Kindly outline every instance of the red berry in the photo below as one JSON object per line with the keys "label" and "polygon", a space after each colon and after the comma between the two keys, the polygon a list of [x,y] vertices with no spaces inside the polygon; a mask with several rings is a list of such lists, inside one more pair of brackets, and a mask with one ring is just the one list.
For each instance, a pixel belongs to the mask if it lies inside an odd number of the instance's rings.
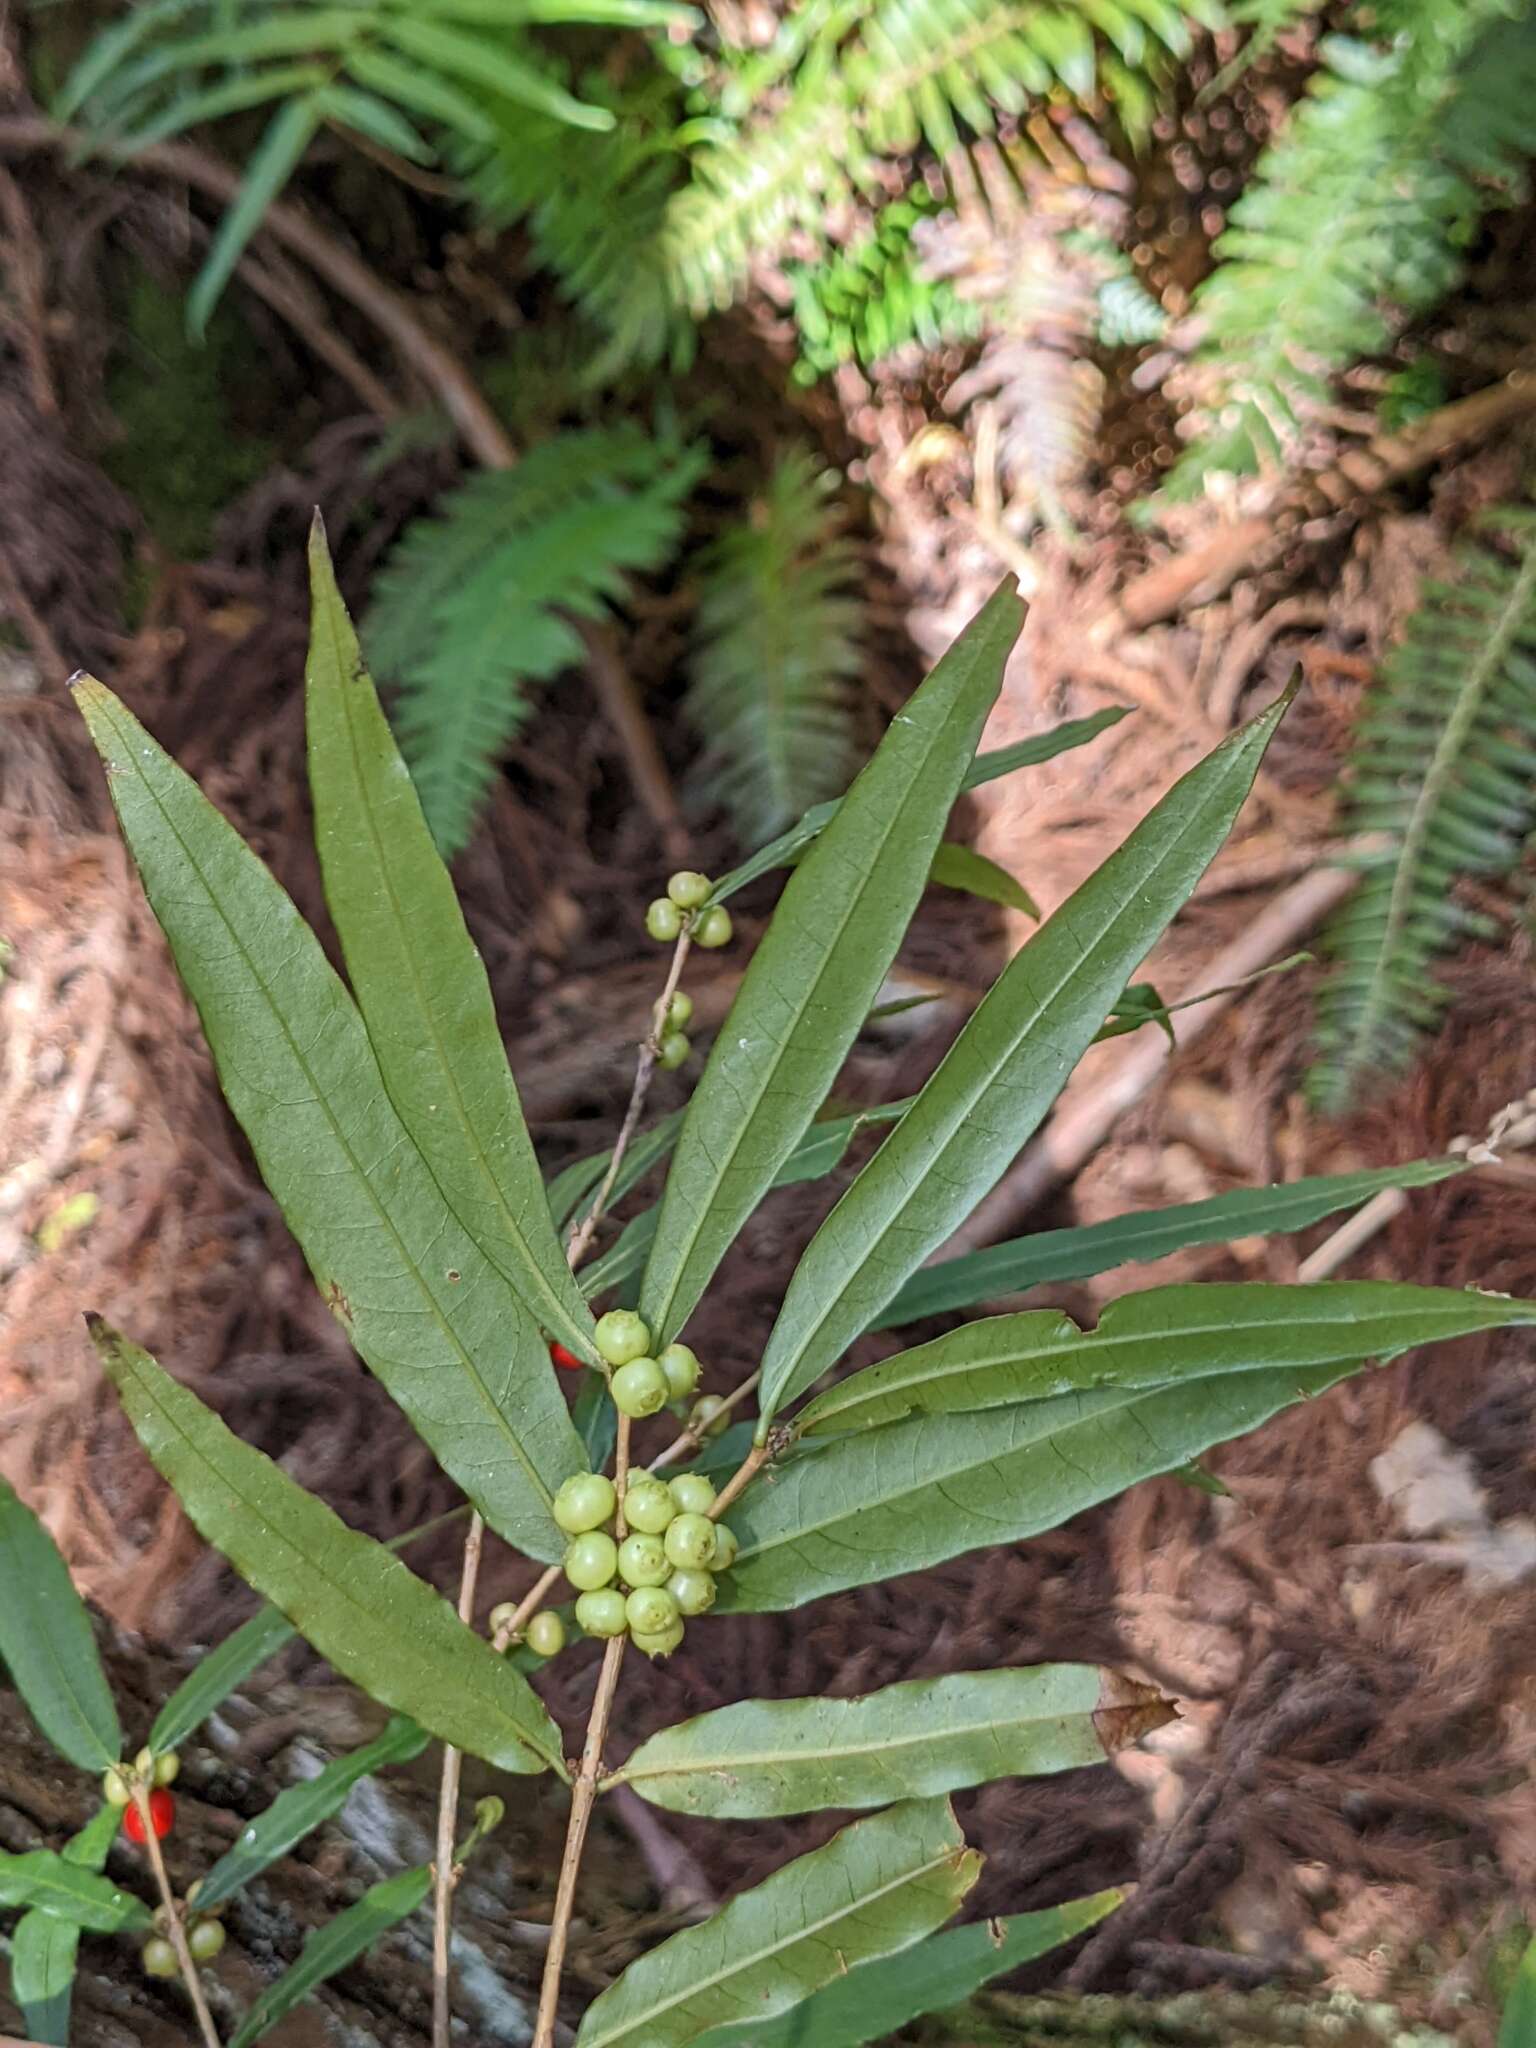
{"label": "red berry", "polygon": [[584,1362],[560,1342],[551,1342],[549,1346],[549,1354],[552,1361],[557,1367],[568,1370],[584,1370]]}
{"label": "red berry", "polygon": [[[157,1788],[149,1793],[148,1803],[151,1822],[157,1839],[164,1839],[171,1830],[174,1820],[175,1804],[172,1794],[164,1788]],[[136,1802],[124,1810],[124,1831],[130,1840],[142,1844],[146,1839],[142,1811]]]}

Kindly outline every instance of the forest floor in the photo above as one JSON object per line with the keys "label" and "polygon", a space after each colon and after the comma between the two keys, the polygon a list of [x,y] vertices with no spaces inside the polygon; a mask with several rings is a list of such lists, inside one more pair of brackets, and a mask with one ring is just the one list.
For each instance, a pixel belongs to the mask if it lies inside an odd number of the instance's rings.
{"label": "forest floor", "polygon": [[[968,1833],[989,1854],[977,1908],[1002,1913],[1135,1879],[1135,1898],[1065,1966],[1067,1987],[1140,2003],[991,2012],[1018,2040],[1309,2040],[1308,2000],[1365,2041],[1425,2030],[1489,2048],[1501,1960],[1536,1899],[1535,1367],[1529,1345],[1509,1336],[1450,1347],[1346,1384],[1211,1457],[1223,1498],[1163,1479],[1036,1541],[782,1616],[702,1626],[617,1720],[621,1750],[660,1722],[749,1694],[843,1693],[945,1670],[1089,1657],[1142,1670],[1180,1698],[1181,1720],[1110,1771],[990,1786],[961,1800]],[[218,1637],[251,1603],[197,1539],[134,1446],[82,1340],[81,1310],[106,1313],[357,1526],[391,1536],[452,1504],[451,1492],[343,1341],[221,1105],[197,1027],[110,823],[98,772],[59,685],[76,664],[98,666],[326,928],[307,827],[301,714],[304,526],[320,504],[355,599],[394,533],[453,473],[441,449],[379,456],[380,424],[328,387],[278,451],[238,428],[253,465],[192,560],[168,552],[101,453],[90,375],[114,263],[166,258],[171,201],[152,181],[114,185],[29,157],[24,193],[0,168],[47,260],[48,322],[0,373],[0,596],[27,645],[0,650],[0,1130],[0,1272],[9,1324],[0,1375],[0,1468],[37,1505],[100,1611],[159,1650]],[[1051,911],[1173,779],[1300,668],[1307,680],[1237,833],[1147,971],[1171,1001],[1304,950],[1331,900],[1338,769],[1360,700],[1414,586],[1471,504],[1507,493],[1521,451],[1481,419],[1335,508],[1277,500],[1246,525],[1205,511],[1157,548],[1089,501],[1077,542],[1010,539],[975,473],[911,456],[929,419],[911,390],[845,377],[786,410],[765,318],[728,334],[715,372],[743,404],[737,459],[793,423],[873,486],[867,559],[882,621],[869,716],[889,710],[1007,567],[1022,571],[1034,609],[986,744],[1117,704],[1131,713],[1094,744],[969,799],[968,833]],[[1510,939],[1452,962],[1448,1021],[1416,1070],[1354,1117],[1322,1122],[1303,1106],[1313,969],[1283,974],[1183,1020],[1172,1052],[1148,1030],[1093,1053],[1052,1127],[1060,1150],[1010,1176],[973,1227],[973,1243],[1261,1183],[1444,1152],[1536,1087],[1536,989],[1525,927],[1496,902]],[[543,1158],[552,1170],[613,1136],[657,974],[640,916],[675,848],[677,605],[665,589],[636,599],[623,656],[657,755],[642,772],[583,676],[568,677],[521,736],[479,836],[455,868]],[[1500,1163],[1415,1193],[1362,1245],[1313,1232],[1182,1254],[1051,1294],[1087,1320],[1120,1288],[1176,1277],[1293,1279],[1325,1269],[1536,1294],[1536,1176],[1515,1131]],[[621,1815],[600,1839],[597,1911],[577,1944],[577,1984],[593,1988],[657,1927],[760,1875],[825,1832],[821,1819],[730,1831]],[[900,963],[908,985],[940,998],[860,1040],[841,1092],[872,1104],[917,1086],[1026,927],[938,893]],[[795,1257],[853,1166],[763,1207],[692,1335],[721,1391],[744,1375]],[[194,1773],[213,1833],[282,1783],[313,1678],[291,1659],[252,1691],[275,1731],[238,1785],[213,1745]],[[233,302],[280,395],[317,388],[303,337],[242,296]],[[720,1023],[770,897],[746,898],[739,943],[690,977],[704,1029]],[[525,1826],[505,1884],[530,1927],[549,1912],[546,1814]],[[579,1727],[594,1670],[578,1650],[545,1683],[552,1711]],[[1264,1985],[1291,2006],[1228,2009],[1171,1995]],[[695,865],[724,865],[733,852],[724,824],[705,818],[686,843]],[[517,1561],[495,1558],[482,1582],[487,1606],[522,1589]],[[121,535],[135,536],[134,627],[122,628]],[[476,254],[429,316],[447,332]],[[445,1583],[455,1563],[448,1536],[416,1554]],[[154,2040],[143,1995],[122,2038]],[[681,1103],[686,1084],[663,1076],[654,1107]]]}

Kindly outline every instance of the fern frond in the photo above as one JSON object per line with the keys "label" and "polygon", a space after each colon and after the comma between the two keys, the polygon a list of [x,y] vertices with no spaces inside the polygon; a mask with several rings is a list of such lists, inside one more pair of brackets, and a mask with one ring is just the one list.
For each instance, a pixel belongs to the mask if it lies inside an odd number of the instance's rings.
{"label": "fern frond", "polygon": [[684,501],[703,467],[697,453],[658,443],[631,426],[570,431],[539,445],[513,470],[474,477],[446,499],[438,515],[409,526],[377,582],[363,636],[381,680],[399,685],[394,720],[431,829],[446,858],[465,844],[499,754],[528,713],[528,685],[546,681],[581,658],[571,617],[596,618],[625,595],[627,574],[658,568],[680,539]]}
{"label": "fern frond", "polygon": [[841,529],[835,501],[837,478],[799,450],[782,457],[744,522],[716,543],[704,563],[687,711],[707,744],[699,773],[700,786],[729,809],[741,838],[754,845],[770,838],[812,804],[844,788],[854,765],[852,687],[861,669],[857,550]]}
{"label": "fern frond", "polygon": [[1308,1081],[1313,1099],[1324,1111],[1340,1110],[1375,1078],[1401,1070],[1447,1000],[1428,972],[1435,954],[1485,925],[1452,895],[1458,877],[1509,874],[1536,819],[1536,511],[1504,506],[1484,515],[1485,535],[1458,548],[1448,582],[1427,582],[1401,642],[1387,662],[1352,746],[1353,786],[1345,820],[1351,834],[1386,834],[1391,855],[1368,871],[1326,936],[1336,967],[1321,993],[1317,1034],[1320,1057]]}
{"label": "fern frond", "polygon": [[913,226],[932,215],[935,203],[920,184],[905,197],[881,209],[864,233],[817,265],[785,265],[793,291],[793,312],[801,341],[795,376],[806,383],[852,359],[868,368],[913,342],[929,351],[979,333],[983,321],[980,308],[960,294],[949,279],[925,276],[913,239]]}
{"label": "fern frond", "polygon": [[1397,0],[1379,11],[1385,43],[1377,47],[1333,37],[1324,47],[1326,63],[1280,139],[1266,151],[1215,249],[1219,265],[1195,296],[1206,334],[1192,373],[1203,432],[1165,486],[1174,497],[1197,495],[1210,471],[1247,472],[1290,461],[1342,365],[1382,351],[1406,318],[1437,303],[1459,275],[1461,252],[1481,212],[1524,191],[1527,155],[1536,150],[1536,16],[1516,0]]}

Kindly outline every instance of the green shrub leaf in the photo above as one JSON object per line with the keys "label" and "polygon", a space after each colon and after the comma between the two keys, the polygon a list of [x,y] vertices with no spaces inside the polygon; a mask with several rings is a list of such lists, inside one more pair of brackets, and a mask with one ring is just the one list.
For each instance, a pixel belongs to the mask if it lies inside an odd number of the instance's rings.
{"label": "green shrub leaf", "polygon": [[822,1103],[879,990],[921,893],[927,870],[1022,621],[1022,603],[1007,585],[997,592],[893,722],[876,753],[789,882],[770,928],[758,948],[695,1091],[669,1173],[657,1234],[642,1286],[641,1309],[656,1343],[664,1344],[682,1327],[727,1248]]}
{"label": "green shrub leaf", "polygon": [[[345,956],[348,975],[390,1098],[458,1221],[544,1329],[593,1363],[592,1322],[557,1238],[521,1105],[497,1024],[488,979],[362,656],[317,519],[308,549],[314,612],[306,684],[309,774],[315,809],[315,832],[327,897]],[[543,1352],[524,1347],[512,1367],[548,1380],[552,1370]]]}
{"label": "green shrub leaf", "polygon": [[276,1609],[266,1605],[200,1660],[162,1707],[152,1727],[147,1745],[158,1755],[177,1748],[253,1672],[296,1634],[292,1624]]}
{"label": "green shrub leaf", "polygon": [[1156,1474],[1181,1468],[1207,1448],[1250,1430],[1296,1400],[1321,1393],[1352,1368],[1226,1373],[1191,1384],[1150,1390],[1101,1389],[977,1413],[918,1415],[886,1427],[806,1445],[788,1456],[732,1506],[729,1521],[741,1544],[735,1564],[721,1579],[717,1611],[781,1611],[833,1592],[924,1568],[973,1548],[1022,1541]]}
{"label": "green shrub leaf", "polygon": [[247,245],[298,164],[322,122],[322,108],[316,96],[311,94],[286,101],[273,117],[255,151],[246,162],[245,175],[236,198],[220,222],[207,256],[187,297],[188,328],[198,337],[205,332],[209,318]]}
{"label": "green shrub leaf", "polygon": [[[22,2010],[26,2027],[33,2041],[49,2048],[67,2048],[74,1976],[81,1928],[76,1924],[35,1906],[23,1915],[12,1933],[10,1971],[13,1998]],[[63,1861],[99,1873],[122,1821],[119,1809],[104,1805],[61,1851]]]}
{"label": "green shrub leaf", "polygon": [[856,1967],[774,2021],[710,2030],[697,2048],[864,2048],[864,2044],[888,2039],[914,2019],[959,2005],[996,1977],[1016,1969],[1086,1932],[1120,1905],[1124,1894],[1110,1889],[1057,1907],[977,1923],[934,1935],[895,1956]]}
{"label": "green shrub leaf", "polygon": [[153,1924],[149,1909],[138,1899],[122,1891],[103,1876],[63,1856],[43,1849],[19,1854],[0,1853],[0,1905],[32,1907],[84,1929],[109,1933],[147,1929]]}
{"label": "green shrub leaf", "polygon": [[1234,735],[1177,783],[1122,845],[1021,949],[969,1020],[910,1110],[822,1224],[796,1270],[764,1355],[760,1399],[763,1435],[775,1411],[822,1374],[991,1188],[1043,1117],[1139,964],[1186,899],[1230,830],[1287,701],[1284,697],[1260,718]]}
{"label": "green shrub leaf", "polygon": [[1043,1310],[986,1318],[850,1375],[812,1401],[795,1422],[800,1434],[845,1433],[896,1422],[912,1414],[972,1411],[1100,1388],[1146,1389],[1236,1372],[1311,1368],[1367,1359],[1385,1363],[1414,1346],[1491,1329],[1536,1323],[1536,1305],[1500,1295],[1381,1282],[1329,1282],[1306,1285],[1206,1282],[1153,1289],[1120,1297],[1106,1307],[1095,1330],[1087,1333],[1060,1311]]}
{"label": "green shrub leaf", "polygon": [[628,1784],[652,1805],[717,1818],[767,1818],[826,1808],[857,1808],[932,1796],[1006,1776],[1047,1774],[1096,1764],[1173,1716],[1158,1694],[1093,1666],[1056,1665],[1027,1669],[984,1671],[897,1683],[860,1698],[750,1699],[665,1728],[642,1745],[610,1782]]}
{"label": "green shrub leaf", "polygon": [[227,1098],[322,1290],[359,1352],[493,1529],[530,1556],[552,1563],[564,1547],[549,1511],[554,1487],[585,1464],[537,1327],[513,1291],[459,1226],[390,1103],[361,1018],[314,937],[274,878],[190,780],[102,685],[86,677],[75,695],[107,768],[110,792],[149,897],[201,1016]]}
{"label": "green shrub leaf", "polygon": [[1225,1243],[1235,1238],[1294,1232],[1386,1189],[1426,1186],[1466,1170],[1466,1160],[1427,1159],[1354,1174],[1321,1176],[1113,1218],[1099,1224],[1035,1233],[922,1269],[913,1275],[874,1320],[873,1329],[896,1327],[1046,1283],[1089,1277],[1126,1264],[1154,1260],[1189,1246]]}
{"label": "green shrub leaf", "polygon": [[99,1658],[90,1621],[63,1560],[44,1526],[4,1479],[0,1477],[0,1654],[20,1695],[47,1739],[63,1756],[83,1770],[98,1772],[119,1759],[122,1735],[112,1695]]}
{"label": "green shrub leaf", "polygon": [[315,1777],[286,1788],[258,1818],[242,1830],[234,1846],[201,1878],[197,1903],[201,1912],[226,1900],[328,1818],[340,1810],[358,1781],[387,1765],[409,1761],[425,1749],[430,1739],[426,1731],[405,1717],[395,1716],[376,1740],[330,1762]]}
{"label": "green shrub leaf", "polygon": [[967,1848],[946,1800],[905,1803],[846,1828],[825,1846],[792,1862],[696,1927],[689,1927],[640,1957],[587,2011],[577,2036],[577,2048],[683,2048],[700,2034],[723,2023],[772,2018],[860,1962],[898,1953],[931,1932],[955,1911],[979,1872],[981,1857]]}
{"label": "green shrub leaf", "polygon": [[930,882],[967,893],[981,900],[1012,909],[1038,920],[1040,911],[1033,899],[1018,881],[997,863],[971,848],[952,842],[943,842],[936,851],[930,869]]}
{"label": "green shrub leaf", "polygon": [[370,1888],[359,1901],[311,1935],[297,1961],[259,1997],[232,2038],[228,2048],[249,2048],[321,1983],[344,1968],[423,1903],[432,1887],[432,1867],[422,1866],[401,1873]]}
{"label": "green shrub leaf", "polygon": [[525,1680],[459,1619],[449,1604],[382,1545],[351,1529],[259,1452],[236,1437],[197,1397],[166,1374],[148,1354],[95,1317],[88,1320],[95,1349],[145,1450],[176,1492],[197,1530],[343,1674],[382,1704],[412,1718],[443,1740],[512,1772],[564,1771],[559,1734]]}

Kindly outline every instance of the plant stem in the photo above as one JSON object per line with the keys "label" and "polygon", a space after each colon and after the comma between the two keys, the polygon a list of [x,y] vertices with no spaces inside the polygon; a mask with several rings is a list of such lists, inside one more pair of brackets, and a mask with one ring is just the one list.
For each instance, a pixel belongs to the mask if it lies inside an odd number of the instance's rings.
{"label": "plant stem", "polygon": [[181,1909],[170,1884],[163,1856],[150,1811],[149,1787],[135,1780],[132,1787],[133,1802],[145,1830],[145,1844],[167,1921],[167,1932],[176,1954],[183,1982],[194,2009],[205,2048],[221,2048],[219,2036],[204,1996],[196,1964],[188,1946]]}
{"label": "plant stem", "polygon": [[711,1518],[718,1518],[746,1487],[772,1454],[772,1445],[765,1443],[754,1445],[736,1472],[707,1508],[706,1513]]}
{"label": "plant stem", "polygon": [[[601,1776],[602,1754],[628,1636],[624,1633],[607,1641],[587,1729],[584,1748],[572,1790],[572,1802],[565,1845],[563,1849],[532,2048],[553,2048],[562,1972],[582,1855]],[[618,1496],[616,1536],[624,1537],[623,1503],[628,1469],[630,1418],[620,1414],[615,1454],[615,1483]]]}
{"label": "plant stem", "polygon": [[675,945],[666,982],[652,1009],[650,1032],[641,1042],[629,1104],[605,1176],[586,1215],[572,1233],[566,1254],[573,1269],[585,1258],[602,1217],[625,1156],[639,1124],[660,1051],[660,1040],[670,1000],[678,987],[691,944],[691,930],[685,926]]}
{"label": "plant stem", "polygon": [[[655,1472],[702,1447],[703,1436],[689,1426],[650,1463],[649,1470]],[[728,1413],[756,1387],[761,1377],[760,1371],[755,1371],[723,1400],[721,1407],[715,1414],[715,1422]]]}
{"label": "plant stem", "polygon": [[[461,1770],[461,1753],[456,1747],[444,1745],[436,1836],[434,1879],[433,2010],[432,2048],[449,2048],[451,2028],[450,1985],[451,1909],[456,1877],[454,1845]],[[486,1527],[479,1513],[474,1512],[466,1536],[458,1609],[459,1618],[467,1625],[471,1622]]]}

